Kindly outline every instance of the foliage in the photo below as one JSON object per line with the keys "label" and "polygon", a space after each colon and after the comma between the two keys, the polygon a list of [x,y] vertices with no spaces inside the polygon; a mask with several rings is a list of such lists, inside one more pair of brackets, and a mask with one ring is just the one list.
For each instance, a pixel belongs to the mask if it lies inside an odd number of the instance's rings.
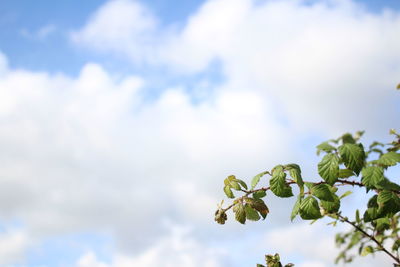
{"label": "foliage", "polygon": [[[317,182],[303,181],[300,165],[294,164],[278,165],[271,169],[260,173],[252,179],[250,189],[245,182],[232,175],[226,178],[224,182],[224,191],[227,197],[233,199],[232,203],[225,208],[220,204],[215,214],[215,221],[223,225],[227,219],[227,211],[231,209],[235,215],[235,219],[243,225],[248,220],[256,221],[266,218],[269,212],[269,208],[263,199],[268,191],[281,198],[289,198],[293,197],[296,199],[290,216],[291,220],[298,216],[303,220],[310,220],[315,221],[325,217],[332,220],[330,224],[335,225],[339,222],[348,224],[352,226],[352,230],[346,233],[337,234],[336,242],[342,249],[335,262],[351,262],[355,256],[351,254],[355,251],[362,256],[382,252],[391,258],[396,266],[400,266],[399,250],[400,244],[399,228],[400,212],[400,185],[386,177],[388,169],[395,167],[400,161],[400,135],[393,130],[391,132],[395,139],[389,144],[374,142],[366,148],[360,141],[363,132],[358,132],[354,135],[347,133],[336,139],[332,139],[317,146],[317,155],[323,154],[322,158],[317,167],[321,179]],[[350,220],[347,216],[343,215],[341,208],[344,204],[342,199],[353,192],[348,190],[343,195],[338,194],[338,187],[364,188],[368,195],[372,195],[366,206],[356,210],[354,219]],[[281,266],[279,255],[266,255],[266,267],[277,267]],[[269,186],[258,187],[259,183],[269,179]],[[294,265],[287,263],[287,267]],[[293,190],[296,186],[299,190]],[[259,267],[264,266],[258,263]]]}

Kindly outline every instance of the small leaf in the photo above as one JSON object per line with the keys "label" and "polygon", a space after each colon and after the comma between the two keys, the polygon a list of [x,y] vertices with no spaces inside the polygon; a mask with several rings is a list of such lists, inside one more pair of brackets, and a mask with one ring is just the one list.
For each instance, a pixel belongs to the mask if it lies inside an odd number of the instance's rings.
{"label": "small leaf", "polygon": [[340,198],[341,199],[342,199],[352,194],[352,191],[347,191],[341,195]]}
{"label": "small leaf", "polygon": [[364,248],[361,253],[361,256],[365,256],[374,252],[374,248],[373,250],[372,246],[368,246],[364,247]]}
{"label": "small leaf", "polygon": [[265,203],[262,199],[256,199],[246,198],[246,203],[247,203],[252,207],[258,211],[263,218],[264,220],[269,212],[269,210]]}
{"label": "small leaf", "polygon": [[383,168],[375,166],[370,166],[362,169],[362,178],[361,182],[368,188],[370,189],[372,188],[376,188],[376,187],[379,183],[383,182],[384,178],[383,173]]}
{"label": "small leaf", "polygon": [[343,143],[345,144],[349,143],[347,144],[355,144],[356,142],[351,134],[347,133],[345,134],[341,137]]}
{"label": "small leaf", "polygon": [[236,182],[238,182],[243,188],[247,190],[248,189],[247,185],[243,180],[237,179],[236,178]]}
{"label": "small leaf", "polygon": [[362,146],[354,144],[349,143],[345,143],[345,144],[339,147],[339,153],[343,161],[345,166],[349,169],[353,170],[357,175],[359,174],[364,164],[365,157],[365,153],[362,147]]}
{"label": "small leaf", "polygon": [[393,152],[389,152],[387,153],[382,155],[376,162],[381,165],[388,166],[395,166],[399,161],[400,163],[400,153]]}
{"label": "small leaf", "polygon": [[299,186],[301,194],[305,193],[304,192],[304,183],[301,174],[301,170],[299,165],[295,164],[289,164],[284,167],[288,170],[290,175],[297,184]]}
{"label": "small leaf", "polygon": [[215,213],[215,219],[214,219],[217,223],[221,224],[225,224],[226,220],[227,220],[227,216],[224,210],[220,209],[218,209]]}
{"label": "small leaf", "polygon": [[224,191],[227,197],[230,198],[234,198],[234,195],[232,191],[229,186],[226,185],[224,188]]}
{"label": "small leaf", "polygon": [[323,151],[329,153],[335,150],[336,150],[336,148],[328,143],[329,142],[325,142],[321,143],[321,144],[317,146],[317,155],[319,155],[321,151]]}
{"label": "small leaf", "polygon": [[300,205],[300,210],[299,212],[302,219],[307,220],[312,220],[321,218],[322,216],[320,212],[320,209],[317,201],[314,197],[310,196],[309,196],[303,200],[302,201]]}
{"label": "small leaf", "polygon": [[239,202],[235,204],[233,208],[233,212],[235,213],[235,219],[242,224],[245,224],[246,219],[246,215],[243,203]]}
{"label": "small leaf", "polygon": [[302,200],[302,198],[303,197],[299,196],[296,201],[292,210],[290,219],[291,219],[292,222],[294,219],[298,214],[300,209],[300,205]]}
{"label": "small leaf", "polygon": [[311,189],[311,194],[315,196],[321,200],[329,201],[333,201],[334,200],[333,195],[334,195],[326,184],[320,184],[313,186]]}
{"label": "small leaf", "polygon": [[333,201],[321,201],[321,205],[324,210],[328,213],[335,213],[339,211],[340,207],[340,199],[335,195],[333,195]]}
{"label": "small leaf", "polygon": [[258,212],[248,204],[246,204],[245,207],[246,218],[249,220],[256,221],[258,221],[260,218],[260,216]]}
{"label": "small leaf", "polygon": [[286,182],[286,173],[283,172],[283,168],[275,168],[273,172],[273,176],[270,180],[270,186],[271,190],[276,196],[280,197],[285,198],[293,196],[292,189]]}
{"label": "small leaf", "polygon": [[318,172],[323,179],[329,184],[332,185],[337,181],[339,173],[339,158],[334,154],[326,154],[318,165]]}
{"label": "small leaf", "polygon": [[253,177],[251,184],[251,188],[252,190],[256,187],[260,180],[262,176],[263,176],[269,172],[267,171],[263,171],[265,172],[260,173]]}
{"label": "small leaf", "polygon": [[256,199],[260,199],[266,196],[266,192],[263,190],[259,190],[261,191],[257,191],[253,193],[253,197]]}
{"label": "small leaf", "polygon": [[398,84],[396,88],[396,89],[400,90],[400,84]]}
{"label": "small leaf", "polygon": [[340,168],[338,177],[341,178],[346,178],[350,177],[354,175],[353,171],[348,169],[341,169]]}

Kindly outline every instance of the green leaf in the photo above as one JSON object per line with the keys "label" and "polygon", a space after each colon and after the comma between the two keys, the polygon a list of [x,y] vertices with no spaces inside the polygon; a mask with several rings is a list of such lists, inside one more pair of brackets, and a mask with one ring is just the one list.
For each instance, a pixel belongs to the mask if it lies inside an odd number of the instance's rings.
{"label": "green leaf", "polygon": [[248,189],[247,185],[243,180],[237,179],[236,178],[236,182],[238,182],[243,188],[247,190]]}
{"label": "green leaf", "polygon": [[291,217],[290,218],[292,222],[294,219],[298,214],[300,209],[300,206],[302,199],[301,195],[300,197],[299,195],[294,205],[291,213]]}
{"label": "green leaf", "polygon": [[318,172],[323,179],[329,184],[332,185],[337,181],[339,173],[339,158],[334,154],[326,154],[318,165]]}
{"label": "green leaf", "polygon": [[289,185],[286,184],[286,173],[283,172],[283,168],[280,166],[278,166],[274,168],[274,169],[272,177],[270,180],[270,186],[271,190],[276,196],[284,198],[293,196],[292,189]]}
{"label": "green leaf", "polygon": [[348,133],[344,134],[341,138],[343,143],[345,144],[349,143],[347,144],[355,144],[356,142],[353,137],[350,133]]}
{"label": "green leaf", "polygon": [[354,172],[352,170],[346,169],[340,169],[339,172],[338,177],[341,178],[346,178],[350,177],[354,175]]}
{"label": "green leaf", "polygon": [[245,211],[244,206],[240,201],[233,206],[233,211],[235,214],[235,219],[242,224],[245,224],[246,218],[246,213]]}
{"label": "green leaf", "polygon": [[334,199],[334,195],[329,188],[329,186],[325,184],[316,184],[318,185],[314,185],[311,189],[311,194],[320,199],[321,200],[329,201],[333,201]]}
{"label": "green leaf", "polygon": [[365,153],[361,145],[358,145],[349,143],[345,143],[345,144],[339,147],[339,153],[343,161],[345,166],[349,169],[353,170],[356,174],[357,175],[359,174],[364,164],[365,157]]}
{"label": "green leaf", "polygon": [[387,153],[382,155],[376,162],[381,165],[388,166],[394,166],[398,163],[400,162],[400,153],[393,152],[389,152]]}
{"label": "green leaf", "polygon": [[321,151],[323,151],[329,153],[335,150],[336,150],[336,148],[328,143],[329,142],[325,142],[321,143],[321,144],[317,146],[317,155],[319,155]]}
{"label": "green leaf", "polygon": [[266,192],[263,190],[259,190],[261,191],[257,191],[253,193],[253,197],[256,199],[260,199],[266,196]]}
{"label": "green leaf", "polygon": [[263,176],[269,172],[267,171],[263,171],[265,172],[260,173],[253,177],[251,184],[251,190],[252,190],[256,187],[260,180],[262,176]]}
{"label": "green leaf", "polygon": [[354,192],[350,191],[347,191],[341,195],[340,198],[341,199],[342,199],[352,194]]}
{"label": "green leaf", "polygon": [[339,211],[340,207],[340,200],[338,196],[334,195],[333,196],[333,201],[321,201],[321,203],[320,203],[323,209],[328,213],[335,213]]}
{"label": "green leaf", "polygon": [[383,182],[384,178],[383,173],[383,168],[381,167],[374,166],[370,166],[362,169],[362,177],[361,181],[366,187],[370,189],[372,188],[376,188],[376,187],[379,183]]}
{"label": "green leaf", "polygon": [[378,205],[382,205],[387,202],[395,199],[398,198],[396,194],[395,195],[392,191],[384,190],[378,193],[377,201]]}
{"label": "green leaf", "polygon": [[400,90],[400,84],[398,84],[396,88],[396,89]]}
{"label": "green leaf", "polygon": [[224,184],[227,186],[236,190],[240,190],[241,189],[239,183],[237,181],[239,180],[233,175],[228,176],[224,181]]}
{"label": "green leaf", "polygon": [[260,218],[260,216],[258,212],[248,204],[246,204],[245,207],[246,218],[249,220],[256,221],[258,221]]}
{"label": "green leaf", "polygon": [[290,175],[297,184],[299,186],[301,194],[305,193],[304,192],[304,183],[301,174],[301,170],[299,165],[295,164],[289,164],[284,167],[288,170]]}
{"label": "green leaf", "polygon": [[389,218],[385,217],[384,218],[380,218],[375,221],[376,223],[376,230],[378,231],[382,231],[386,230],[390,228],[390,222]]}
{"label": "green leaf", "polygon": [[361,253],[361,256],[365,256],[374,252],[374,250],[372,246],[368,246],[364,247],[364,248]]}
{"label": "green leaf", "polygon": [[314,197],[310,196],[308,196],[308,197],[301,201],[300,208],[299,212],[302,219],[307,220],[312,220],[321,218],[322,216],[320,212],[320,209],[317,201]]}
{"label": "green leaf", "polygon": [[224,189],[223,189],[225,193],[228,198],[234,198],[234,195],[231,189],[227,184],[225,187],[224,185]]}

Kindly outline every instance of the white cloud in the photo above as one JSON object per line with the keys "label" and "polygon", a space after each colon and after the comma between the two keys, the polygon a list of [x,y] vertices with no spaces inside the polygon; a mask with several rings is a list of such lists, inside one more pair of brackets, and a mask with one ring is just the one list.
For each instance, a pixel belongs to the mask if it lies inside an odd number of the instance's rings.
{"label": "white cloud", "polygon": [[[28,236],[40,242],[45,237],[84,231],[98,231],[112,235],[118,251],[127,255],[134,254],[153,246],[158,238],[165,230],[161,222],[165,219],[215,231],[212,215],[222,194],[220,188],[223,178],[234,171],[245,178],[266,167],[265,163],[282,161],[285,149],[277,149],[290,146],[290,140],[282,127],[269,114],[267,105],[253,92],[219,90],[215,97],[196,104],[192,103],[189,95],[176,88],[167,89],[156,101],[144,102],[141,96],[144,82],[141,78],[133,76],[115,79],[97,64],[87,64],[76,78],[59,75],[9,69],[0,80],[0,144],[3,148],[0,157],[4,164],[0,168],[0,216],[5,222],[17,218],[23,222]],[[88,255],[83,262],[92,260]]]}
{"label": "white cloud", "polygon": [[25,255],[24,254],[30,243],[26,233],[20,230],[12,229],[6,229],[6,231],[0,233],[0,264],[5,265],[10,264],[21,263]]}
{"label": "white cloud", "polygon": [[[364,129],[381,133],[399,122],[396,114],[395,89],[400,73],[399,61],[400,57],[399,47],[400,17],[397,12],[387,10],[379,14],[370,13],[360,6],[348,0],[340,1],[316,1],[306,5],[304,1],[267,1],[260,3],[248,0],[207,0],[198,11],[191,15],[182,29],[151,23],[152,28],[138,31],[128,25],[134,21],[148,20],[154,21],[153,15],[134,15],[115,11],[115,7],[124,8],[121,4],[144,8],[138,1],[111,1],[100,9],[97,14],[76,34],[80,36],[77,43],[96,48],[105,52],[112,50],[128,55],[140,53],[140,61],[137,56],[131,57],[134,62],[146,62],[152,64],[163,64],[180,71],[195,72],[203,70],[214,60],[219,60],[223,72],[231,88],[244,88],[257,91],[265,97],[273,101],[278,111],[296,129],[302,131],[314,130],[332,135],[337,135],[344,131]],[[111,26],[117,37],[104,32],[101,25],[106,21],[121,21],[131,21],[123,25],[131,29],[134,33]],[[150,42],[145,44],[141,41],[144,35]],[[385,105],[385,109],[372,108]],[[87,33],[88,29],[93,29],[91,34]],[[120,35],[126,37],[122,41]]]}
{"label": "white cloud", "polygon": [[189,231],[187,228],[178,227],[174,227],[169,235],[160,239],[156,245],[136,256],[131,256],[120,254],[116,254],[110,263],[105,263],[98,260],[93,252],[89,252],[85,254],[78,260],[77,265],[79,267],[121,267],[136,266],[140,267],[151,266],[161,266],[172,267],[176,266],[195,267],[215,267],[224,266],[222,264],[221,256],[227,253],[226,251],[216,248],[211,248],[199,243],[188,235]]}

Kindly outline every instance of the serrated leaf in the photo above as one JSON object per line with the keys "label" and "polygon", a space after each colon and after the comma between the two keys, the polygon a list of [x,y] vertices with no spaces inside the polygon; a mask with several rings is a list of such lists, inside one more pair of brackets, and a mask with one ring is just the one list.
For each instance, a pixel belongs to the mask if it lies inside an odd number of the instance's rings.
{"label": "serrated leaf", "polygon": [[308,196],[308,197],[301,201],[300,208],[299,212],[302,219],[307,220],[312,220],[321,218],[322,216],[320,212],[320,209],[317,201],[314,197],[310,196]]}
{"label": "serrated leaf", "polygon": [[263,176],[269,172],[267,171],[263,171],[265,172],[262,172],[253,177],[251,184],[251,188],[252,190],[256,187],[260,180],[262,176]]}
{"label": "serrated leaf", "polygon": [[339,153],[343,161],[345,166],[349,169],[353,170],[356,174],[357,175],[359,174],[364,164],[365,157],[365,153],[362,147],[362,146],[354,144],[347,143],[339,147]]}
{"label": "serrated leaf", "polygon": [[356,142],[353,137],[350,133],[348,133],[344,134],[341,138],[343,143],[346,144],[355,144]]}
{"label": "serrated leaf", "polygon": [[260,199],[266,196],[266,192],[263,190],[259,190],[261,191],[257,191],[253,193],[253,197],[256,199]]}
{"label": "serrated leaf", "polygon": [[245,211],[244,206],[240,201],[233,206],[233,211],[235,214],[235,219],[242,224],[245,224],[246,219],[246,215]]}
{"label": "serrated leaf", "polygon": [[389,152],[387,153],[382,155],[376,162],[381,165],[388,166],[394,166],[398,163],[400,162],[400,154],[395,152]]}
{"label": "serrated leaf", "polygon": [[302,202],[302,198],[303,197],[299,196],[296,201],[294,205],[291,213],[291,217],[290,218],[292,222],[297,215],[298,215],[300,208],[301,200]]}
{"label": "serrated leaf", "polygon": [[228,198],[234,198],[234,195],[231,189],[227,184],[225,187],[224,185],[224,189],[223,189],[225,193]]}
{"label": "serrated leaf", "polygon": [[394,200],[397,196],[392,191],[384,190],[380,192],[379,193],[377,199],[378,205],[381,204],[383,204],[391,200]]}
{"label": "serrated leaf", "polygon": [[285,166],[289,171],[290,176],[292,177],[295,182],[296,182],[300,189],[300,193],[303,194],[304,192],[304,183],[301,174],[301,169],[299,165],[295,164],[289,164]]}
{"label": "serrated leaf", "polygon": [[256,199],[246,198],[246,203],[247,203],[252,207],[258,211],[263,218],[264,219],[265,219],[269,212],[269,210],[267,206],[263,200],[261,199]]}
{"label": "serrated leaf", "polygon": [[317,155],[319,155],[321,151],[323,151],[329,153],[335,150],[336,150],[336,148],[328,143],[329,142],[324,142],[320,144],[317,147]]}
{"label": "serrated leaf", "polygon": [[354,175],[354,172],[352,170],[346,169],[340,169],[339,172],[338,177],[341,178],[346,178],[350,177]]}
{"label": "serrated leaf", "polygon": [[245,207],[246,218],[249,220],[256,221],[258,221],[260,218],[260,216],[258,212],[248,204],[246,204]]}
{"label": "serrated leaf", "polygon": [[328,213],[335,213],[339,211],[340,207],[340,200],[338,196],[334,195],[333,196],[333,201],[321,201],[321,203],[320,203],[323,209]]}
{"label": "serrated leaf", "polygon": [[283,168],[278,168],[276,167],[273,172],[273,176],[270,180],[270,188],[271,190],[276,196],[284,198],[293,196],[292,189],[289,185],[286,184],[286,173],[283,172]]}
{"label": "serrated leaf", "polygon": [[319,175],[329,184],[332,185],[337,181],[339,173],[339,158],[334,154],[326,154],[318,165],[318,171]]}
{"label": "serrated leaf", "polygon": [[384,178],[383,173],[383,168],[375,166],[370,166],[362,169],[362,177],[361,181],[366,187],[370,189],[372,188],[376,188],[376,187],[379,183],[383,182]]}
{"label": "serrated leaf", "polygon": [[310,191],[312,192],[310,193],[321,200],[329,201],[333,201],[334,199],[333,195],[327,184],[317,184],[312,187]]}
{"label": "serrated leaf", "polygon": [[376,225],[376,227],[375,227],[377,231],[382,231],[386,230],[390,228],[390,222],[389,218],[385,217],[384,218],[380,218],[375,221]]}

